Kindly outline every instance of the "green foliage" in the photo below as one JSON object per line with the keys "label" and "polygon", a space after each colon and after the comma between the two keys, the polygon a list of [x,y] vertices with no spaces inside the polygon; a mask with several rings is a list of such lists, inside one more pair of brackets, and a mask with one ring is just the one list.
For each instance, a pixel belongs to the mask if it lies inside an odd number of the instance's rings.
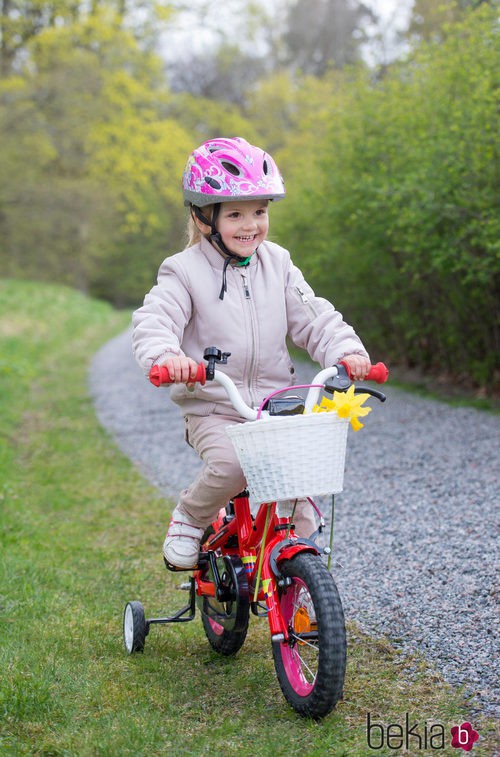
{"label": "green foliage", "polygon": [[30,43],[47,30],[56,30],[82,22],[87,24],[87,29],[91,31],[93,25],[101,25],[104,19],[105,24],[116,29],[133,27],[135,38],[145,46],[151,45],[160,31],[170,19],[173,14],[172,5],[164,0],[145,4],[140,0],[92,0],[85,2],[62,0],[3,0],[0,6],[0,75],[5,77],[13,73],[25,57]]}
{"label": "green foliage", "polygon": [[159,265],[168,252],[177,251],[184,245],[185,212],[180,191],[180,179],[187,156],[196,144],[215,134],[242,133],[254,140],[256,132],[234,107],[222,108],[210,101],[201,101],[181,95],[173,97],[166,87],[160,60],[139,47],[133,36],[122,28],[112,10],[105,7],[64,26],[49,26],[34,37],[29,48],[30,64],[19,76],[0,79],[0,167],[6,179],[0,189],[1,263],[3,274],[60,281],[121,304],[138,303],[153,282]]}
{"label": "green foliage", "polygon": [[[110,166],[102,159],[102,150],[96,154],[95,133],[100,128],[104,133],[113,120],[130,129],[130,140],[135,139],[143,124],[152,122],[150,101],[159,112],[152,90],[158,79],[158,62],[139,51],[132,37],[115,26],[106,23],[106,17],[94,15],[87,20],[60,28],[49,28],[37,36],[31,47],[31,66],[20,79],[4,79],[0,84],[0,118],[7,136],[9,123],[20,124],[30,148],[26,153],[18,149],[14,163],[7,143],[5,151],[0,147],[0,160],[10,160],[6,174],[7,180],[0,195],[0,217],[4,232],[0,256],[3,271],[8,274],[60,280],[87,292],[101,275],[102,264],[119,249],[129,231],[129,216],[134,211],[129,194],[128,203],[120,203],[121,197],[116,188],[118,178],[126,188],[129,177],[120,172],[114,184],[110,179]],[[111,98],[110,89],[119,90],[116,80],[127,83],[129,96],[133,82],[142,89],[143,99],[136,92],[134,98]],[[140,176],[142,165],[139,158],[129,172]],[[123,152],[133,157],[133,150],[122,143]],[[103,165],[100,173],[96,168],[100,160]]]}
{"label": "green foliage", "polygon": [[[375,86],[363,73],[351,81],[346,73],[332,82],[327,119],[320,115],[315,131],[301,129],[301,140],[291,140],[281,154],[290,196],[287,219],[277,214],[278,232],[283,231],[292,250],[298,241],[307,245],[299,251],[300,262],[322,292],[331,298],[357,326],[371,352],[427,369],[455,374],[466,373],[485,386],[494,373],[498,352],[497,322],[499,217],[497,212],[496,97],[497,45],[494,13],[487,7],[468,13],[464,21],[449,28],[442,44],[423,44],[410,59],[395,67]],[[297,146],[309,157],[296,160]]]}
{"label": "green foliage", "polygon": [[486,3],[494,7],[498,0],[449,0],[437,3],[432,0],[414,0],[411,10],[410,22],[407,34],[410,38],[438,41],[446,36],[449,25],[462,20],[470,9]]}
{"label": "green foliage", "polygon": [[[317,134],[331,105],[331,77],[320,79],[313,76],[302,77],[297,79],[287,72],[283,71],[261,80],[253,91],[248,95],[245,111],[248,118],[258,125],[260,143],[273,154],[281,149],[285,144],[294,145]],[[291,159],[287,164],[287,178],[291,172],[297,174],[296,161]]]}
{"label": "green foliage", "polygon": [[222,103],[205,97],[195,96],[185,92],[181,92],[171,97],[168,107],[168,115],[183,125],[192,136],[193,141],[190,150],[210,138],[225,136],[241,136],[252,142],[258,141],[260,132],[260,125],[252,118],[252,114],[243,114],[241,109],[227,102]]}

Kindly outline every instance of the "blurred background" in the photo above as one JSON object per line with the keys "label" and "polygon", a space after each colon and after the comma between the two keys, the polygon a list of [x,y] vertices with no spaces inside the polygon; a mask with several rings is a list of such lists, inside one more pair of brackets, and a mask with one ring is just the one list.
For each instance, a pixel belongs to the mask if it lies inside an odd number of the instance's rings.
{"label": "blurred background", "polygon": [[498,378],[499,217],[498,210],[498,3],[461,0],[438,5],[434,0],[225,0],[178,2],[127,0],[0,0],[0,276],[58,282],[123,308],[136,307],[153,284],[162,258],[184,248],[186,216],[179,187],[183,166],[190,151],[211,136],[242,136],[273,154],[286,180],[287,199],[271,208],[271,238],[289,249],[317,293],[328,297],[359,332],[372,355],[489,393]]}

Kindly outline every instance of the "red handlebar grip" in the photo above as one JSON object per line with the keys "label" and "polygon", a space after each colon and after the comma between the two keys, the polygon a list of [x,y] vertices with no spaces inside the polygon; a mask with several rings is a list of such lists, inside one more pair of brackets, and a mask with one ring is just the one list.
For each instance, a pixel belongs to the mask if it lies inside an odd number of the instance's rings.
{"label": "red handlebar grip", "polygon": [[[150,370],[149,379],[152,384],[158,387],[163,384],[168,384],[172,383],[168,369],[165,365],[153,365]],[[197,382],[204,386],[206,379],[206,371],[204,362],[198,365],[196,376],[192,381],[193,383]]]}
{"label": "red handlebar grip", "polygon": [[366,378],[368,380],[374,381],[379,384],[384,383],[387,381],[389,375],[389,371],[383,362],[379,362],[376,364],[371,366],[371,368]]}
{"label": "red handlebar grip", "polygon": [[[370,380],[374,381],[379,384],[384,383],[387,381],[389,375],[389,371],[383,362],[379,362],[376,364],[371,366],[370,370],[368,374],[365,378],[365,380]],[[347,370],[349,376],[352,380],[351,372],[349,367],[345,361],[341,361],[341,364],[344,365]]]}

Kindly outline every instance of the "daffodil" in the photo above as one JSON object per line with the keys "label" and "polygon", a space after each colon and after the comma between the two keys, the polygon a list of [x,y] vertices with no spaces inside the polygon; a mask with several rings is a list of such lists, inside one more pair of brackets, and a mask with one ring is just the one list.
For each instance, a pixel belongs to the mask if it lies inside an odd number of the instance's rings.
{"label": "daffodil", "polygon": [[355,394],[353,385],[345,392],[334,391],[333,399],[323,397],[321,403],[313,407],[313,412],[326,412],[335,411],[340,418],[348,419],[354,431],[361,429],[363,425],[358,418],[366,416],[371,411],[371,407],[363,407],[363,403],[371,396],[366,393]]}

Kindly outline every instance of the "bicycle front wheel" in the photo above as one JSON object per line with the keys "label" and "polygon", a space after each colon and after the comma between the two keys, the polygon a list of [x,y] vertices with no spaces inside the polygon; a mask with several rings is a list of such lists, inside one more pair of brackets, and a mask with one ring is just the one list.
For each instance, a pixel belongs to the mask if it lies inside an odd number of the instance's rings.
{"label": "bicycle front wheel", "polygon": [[346,664],[346,636],[343,609],[336,585],[331,575],[319,556],[309,553],[301,553],[279,565],[283,577],[291,579],[291,584],[280,589],[280,610],[289,632],[289,641],[273,642],[273,655],[277,677],[286,700],[302,716],[317,719],[324,717],[331,711],[342,696]]}

